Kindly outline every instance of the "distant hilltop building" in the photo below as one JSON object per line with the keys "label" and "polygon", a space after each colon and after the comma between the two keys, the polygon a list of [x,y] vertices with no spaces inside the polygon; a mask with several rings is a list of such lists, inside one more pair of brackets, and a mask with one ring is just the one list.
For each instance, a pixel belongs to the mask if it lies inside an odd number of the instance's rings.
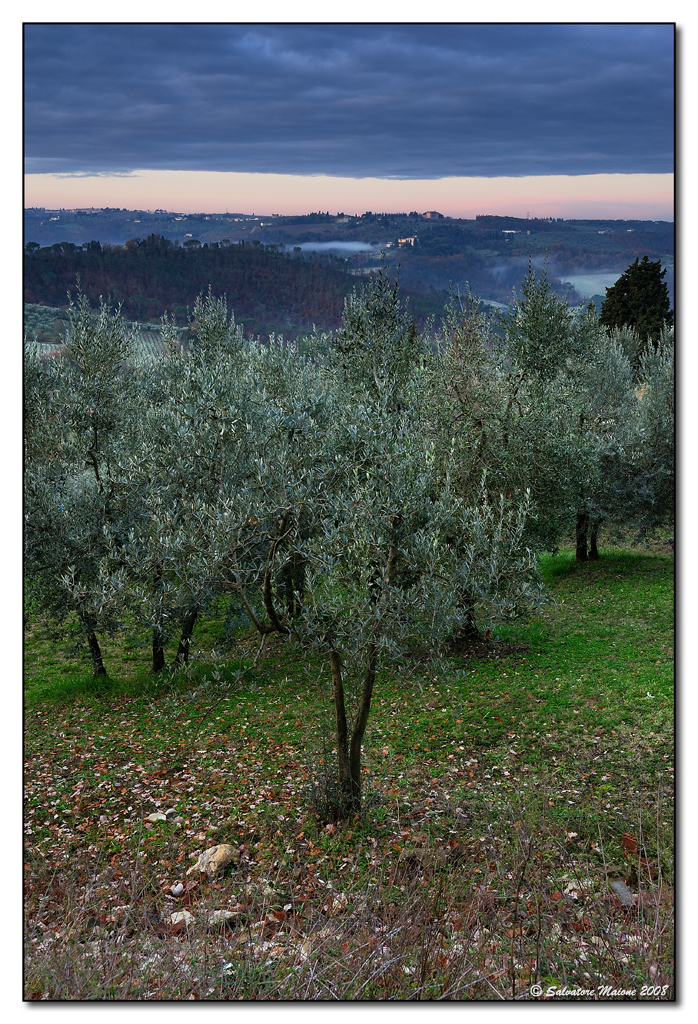
{"label": "distant hilltop building", "polygon": [[423,219],[444,219],[444,215],[436,211],[428,211],[423,214]]}
{"label": "distant hilltop building", "polygon": [[416,239],[417,241],[417,236],[411,236],[404,238],[398,238],[398,245],[401,246],[408,244],[414,246]]}

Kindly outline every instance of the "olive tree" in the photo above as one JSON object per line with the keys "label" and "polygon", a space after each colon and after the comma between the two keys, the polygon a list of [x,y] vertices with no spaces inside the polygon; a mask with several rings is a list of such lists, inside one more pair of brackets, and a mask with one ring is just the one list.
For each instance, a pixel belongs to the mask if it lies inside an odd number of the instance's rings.
{"label": "olive tree", "polygon": [[[379,663],[420,653],[438,656],[472,613],[487,624],[538,607],[542,597],[534,554],[520,543],[528,505],[507,503],[502,496],[493,504],[483,486],[477,502],[470,504],[453,493],[448,477],[440,479],[433,448],[409,409],[397,414],[375,402],[352,408],[344,425],[348,437],[343,447],[341,479],[336,480],[322,530],[299,547],[308,566],[308,584],[297,629],[302,638],[327,655],[331,671],[336,728],[339,791],[343,813],[361,807],[361,751]],[[353,721],[348,721],[345,689],[347,675],[359,680],[359,692]],[[460,598],[463,592],[473,595],[472,605],[466,608]]]}
{"label": "olive tree", "polygon": [[165,645],[174,630],[180,630],[176,664],[187,662],[196,619],[218,594],[216,558],[212,556],[212,525],[218,521],[222,498],[253,475],[253,463],[263,432],[260,425],[266,415],[265,400],[250,378],[248,353],[241,329],[228,314],[226,302],[209,295],[196,300],[190,345],[184,350],[172,325],[166,319],[163,325],[168,351],[156,368],[138,415],[138,436],[126,474],[132,492],[140,495],[139,510],[125,543],[112,545],[102,567],[110,579],[113,599],[122,607],[131,609],[137,623],[147,627],[152,634],[152,670],[159,673],[165,666]]}
{"label": "olive tree", "polygon": [[662,332],[656,346],[649,346],[639,357],[618,435],[618,443],[602,459],[599,501],[610,521],[620,526],[628,526],[635,531],[637,541],[653,535],[659,528],[673,524],[675,512],[675,392],[674,335],[672,329]]}
{"label": "olive tree", "polygon": [[632,368],[623,347],[611,339],[601,327],[593,307],[573,309],[552,291],[544,270],[538,279],[531,267],[522,287],[522,298],[513,302],[502,324],[505,356],[525,384],[526,402],[517,399],[515,414],[517,432],[520,440],[519,464],[530,474],[530,484],[539,519],[547,523],[547,546],[554,548],[574,523],[577,559],[587,559],[591,540],[591,557],[598,557],[596,538],[599,525],[607,517],[600,502],[602,463],[617,447],[632,390]]}
{"label": "olive tree", "polygon": [[60,618],[75,610],[82,624],[96,675],[106,675],[97,629],[110,623],[101,565],[106,549],[105,529],[120,541],[130,517],[132,498],[121,471],[132,439],[136,379],[126,363],[132,352],[132,340],[118,312],[112,313],[104,302],[95,314],[81,293],[68,307],[69,326],[63,358],[41,362],[29,345],[25,361],[25,574],[35,601]]}
{"label": "olive tree", "polygon": [[[521,543],[529,498],[510,503],[503,495],[491,499],[482,478],[469,499],[459,496],[452,483],[456,460],[439,454],[425,425],[428,379],[421,344],[411,319],[401,310],[396,290],[384,276],[347,300],[344,322],[321,370],[326,384],[324,430],[307,421],[305,457],[283,473],[288,494],[287,509],[303,507],[305,519],[284,519],[280,502],[281,475],[269,490],[271,512],[277,517],[279,536],[306,566],[306,584],[296,619],[276,617],[291,641],[320,651],[329,659],[337,748],[337,816],[343,816],[361,808],[361,752],[379,666],[386,661],[427,653],[437,657],[471,615],[486,623],[525,613],[539,606],[543,598],[534,554]],[[348,688],[358,687],[353,715],[348,704]],[[472,596],[468,608],[461,601],[464,592]]]}
{"label": "olive tree", "polygon": [[288,631],[285,608],[292,611],[303,589],[303,561],[288,549],[289,530],[310,528],[304,495],[310,487],[317,517],[316,485],[308,482],[317,471],[317,449],[307,450],[324,406],[312,362],[273,336],[266,345],[245,337],[224,303],[210,294],[196,301],[191,347],[184,351],[172,336],[168,355],[161,363],[140,419],[140,430],[129,473],[132,490],[143,494],[139,516],[124,545],[113,546],[102,567],[111,580],[113,601],[132,611],[138,621],[153,632],[153,672],[165,668],[165,645],[175,629],[181,631],[175,663],[187,662],[196,619],[215,599],[225,596],[241,603],[251,623],[263,634]]}

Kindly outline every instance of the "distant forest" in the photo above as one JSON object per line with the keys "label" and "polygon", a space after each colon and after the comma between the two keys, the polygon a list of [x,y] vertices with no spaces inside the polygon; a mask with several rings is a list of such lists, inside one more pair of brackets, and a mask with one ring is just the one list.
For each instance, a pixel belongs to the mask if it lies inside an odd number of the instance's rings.
{"label": "distant forest", "polygon": [[[211,288],[214,295],[225,295],[237,321],[242,323],[246,333],[281,331],[291,336],[312,328],[331,329],[340,325],[345,298],[361,280],[344,269],[341,260],[326,256],[307,258],[256,242],[181,247],[160,236],[152,235],[145,239],[132,239],[123,246],[88,243],[87,252],[67,244],[35,249],[24,256],[24,303],[65,308],[68,293],[76,294],[78,276],[81,289],[95,307],[101,296],[114,305],[122,303],[123,315],[129,320],[154,323],[167,311],[179,324],[184,326],[198,294]],[[446,295],[429,290],[407,290],[412,312],[418,322],[442,312]]]}
{"label": "distant forest", "polygon": [[251,243],[195,248],[176,247],[158,235],[144,240],[135,240],[121,247],[95,244],[87,251],[60,251],[39,249],[25,257],[24,274],[25,302],[65,307],[68,292],[75,294],[78,274],[82,291],[95,306],[101,296],[115,304],[122,303],[124,316],[135,321],[154,321],[167,311],[184,325],[198,294],[211,288],[215,295],[225,295],[239,321],[294,330],[311,328],[313,322],[323,329],[339,325],[345,297],[357,280],[340,269],[322,262],[293,258],[265,245]]}

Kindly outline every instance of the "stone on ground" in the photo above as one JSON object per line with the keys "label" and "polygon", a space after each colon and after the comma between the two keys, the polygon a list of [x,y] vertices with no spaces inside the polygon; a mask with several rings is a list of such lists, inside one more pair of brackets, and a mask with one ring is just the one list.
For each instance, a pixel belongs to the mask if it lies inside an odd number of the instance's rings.
{"label": "stone on ground", "polygon": [[220,844],[210,848],[202,853],[195,864],[187,870],[187,876],[199,877],[204,876],[211,879],[225,869],[238,856],[235,848],[229,844]]}

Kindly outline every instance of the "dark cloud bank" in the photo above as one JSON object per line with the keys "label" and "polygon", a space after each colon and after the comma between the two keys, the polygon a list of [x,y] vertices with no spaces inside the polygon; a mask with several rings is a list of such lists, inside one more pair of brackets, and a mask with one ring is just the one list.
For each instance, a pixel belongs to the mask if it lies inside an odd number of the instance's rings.
{"label": "dark cloud bank", "polygon": [[28,172],[99,173],[149,168],[428,178],[456,175],[504,175],[669,172],[673,170],[673,25],[458,25],[396,26],[26,25],[25,32],[26,155]]}

